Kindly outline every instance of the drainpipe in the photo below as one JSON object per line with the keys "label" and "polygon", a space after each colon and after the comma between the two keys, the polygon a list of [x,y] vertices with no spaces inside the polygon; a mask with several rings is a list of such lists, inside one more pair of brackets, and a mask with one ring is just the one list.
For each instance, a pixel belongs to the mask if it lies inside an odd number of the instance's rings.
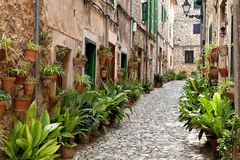
{"label": "drainpipe", "polygon": [[[108,46],[109,42],[108,44],[109,38],[109,28],[108,17],[105,17],[105,46],[108,47]],[[108,14],[108,6],[106,3],[105,12],[107,16]]]}
{"label": "drainpipe", "polygon": [[133,14],[134,10],[133,9],[134,4],[134,0],[131,0],[131,4],[130,2],[131,8],[130,13],[132,14],[130,14],[132,18],[131,21],[130,34],[130,48],[133,48],[134,39],[133,38],[133,25],[134,21],[133,16],[134,12]]}
{"label": "drainpipe", "polygon": [[[35,15],[35,19],[34,26],[35,24],[34,33],[34,42],[37,44],[39,44],[39,40],[40,28],[39,24],[40,14],[40,0],[36,0],[35,3],[35,11],[36,9]],[[37,57],[34,65],[34,76],[36,80],[36,83],[34,93],[34,99],[37,100],[38,98],[38,92],[39,76],[38,66],[39,62],[39,56],[37,53]]]}
{"label": "drainpipe", "polygon": [[[148,16],[146,26],[146,51],[148,55],[148,50],[149,46],[148,48],[149,44],[148,46],[149,42],[149,28],[150,14],[151,16],[150,11],[150,2],[151,1],[147,0],[147,3],[148,7],[147,5],[148,9]],[[148,63],[146,60],[146,64],[145,79],[145,84],[148,80]]]}
{"label": "drainpipe", "polygon": [[203,65],[205,65],[205,58],[203,50],[204,52],[204,48],[206,40],[206,0],[202,0],[202,16],[201,20],[202,30],[200,40],[201,38],[201,52],[203,52],[202,57],[203,61]]}

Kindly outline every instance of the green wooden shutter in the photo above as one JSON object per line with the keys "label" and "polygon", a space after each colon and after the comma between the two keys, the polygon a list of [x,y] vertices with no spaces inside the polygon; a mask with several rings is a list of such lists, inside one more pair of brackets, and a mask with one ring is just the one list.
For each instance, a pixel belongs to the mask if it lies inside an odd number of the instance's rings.
{"label": "green wooden shutter", "polygon": [[142,21],[146,22],[147,20],[148,22],[148,4],[149,3],[146,2],[142,3]]}
{"label": "green wooden shutter", "polygon": [[152,1],[154,0],[150,0],[150,17],[149,28],[149,32],[152,33],[153,33],[153,24],[152,26],[153,19],[153,15],[152,11],[153,13],[152,8],[152,4],[153,6]]}
{"label": "green wooden shutter", "polygon": [[154,0],[154,33],[156,36],[158,29],[158,0]]}
{"label": "green wooden shutter", "polygon": [[166,22],[167,14],[166,10],[164,5],[162,5],[162,22]]}

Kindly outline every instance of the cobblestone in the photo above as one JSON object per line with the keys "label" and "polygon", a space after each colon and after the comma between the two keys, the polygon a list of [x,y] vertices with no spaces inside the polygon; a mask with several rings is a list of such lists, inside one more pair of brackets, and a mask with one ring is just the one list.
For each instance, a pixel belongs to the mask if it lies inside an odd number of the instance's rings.
{"label": "cobblestone", "polygon": [[183,128],[183,124],[178,121],[178,117],[179,113],[177,108],[178,100],[184,81],[176,81],[165,84],[163,88],[156,89],[148,95],[143,95],[137,103],[133,107],[133,113],[130,117],[130,120],[126,119],[118,128],[111,128],[107,133],[90,144],[80,146],[73,160],[204,160],[208,159],[209,154],[208,149],[205,145],[205,141],[203,138],[200,142],[197,137],[198,133],[197,131],[193,131],[190,133]]}

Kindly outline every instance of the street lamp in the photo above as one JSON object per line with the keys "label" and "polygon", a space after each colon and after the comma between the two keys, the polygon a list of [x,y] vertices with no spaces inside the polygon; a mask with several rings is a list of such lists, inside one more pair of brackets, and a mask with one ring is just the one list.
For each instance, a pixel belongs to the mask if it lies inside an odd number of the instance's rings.
{"label": "street lamp", "polygon": [[184,12],[186,16],[188,15],[191,7],[191,4],[187,1],[189,0],[185,0],[184,4],[182,5],[183,9]]}
{"label": "street lamp", "polygon": [[184,4],[182,5],[183,9],[185,15],[191,18],[196,18],[200,20],[202,20],[203,17],[202,14],[198,15],[189,15],[190,10],[191,6],[191,4],[187,1],[189,0],[185,0]]}

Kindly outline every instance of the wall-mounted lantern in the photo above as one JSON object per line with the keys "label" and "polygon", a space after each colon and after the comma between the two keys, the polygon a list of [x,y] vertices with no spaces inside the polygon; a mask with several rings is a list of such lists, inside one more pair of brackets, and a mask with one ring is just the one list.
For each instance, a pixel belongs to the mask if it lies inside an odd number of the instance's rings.
{"label": "wall-mounted lantern", "polygon": [[224,26],[222,26],[220,30],[220,33],[221,37],[224,37],[226,33],[226,27]]}

